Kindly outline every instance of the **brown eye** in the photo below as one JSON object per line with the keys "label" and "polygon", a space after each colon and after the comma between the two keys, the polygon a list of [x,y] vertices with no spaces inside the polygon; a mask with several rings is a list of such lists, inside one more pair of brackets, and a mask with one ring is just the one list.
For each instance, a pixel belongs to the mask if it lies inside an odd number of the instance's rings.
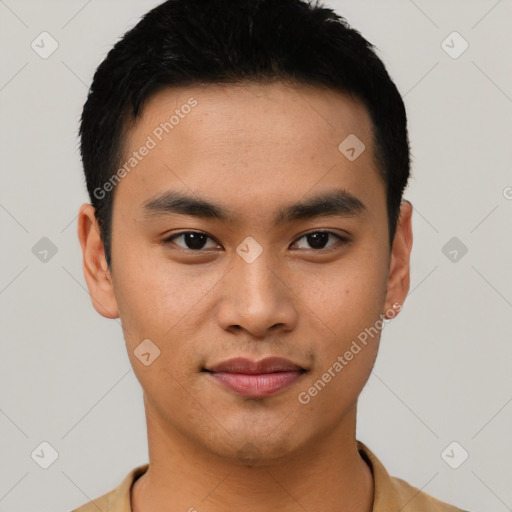
{"label": "brown eye", "polygon": [[[320,250],[332,247],[334,245],[338,242],[347,242],[347,239],[341,236],[331,232],[327,231],[316,231],[304,235],[293,245],[298,245],[302,239],[309,245],[309,247],[305,246],[299,247],[296,248],[303,249],[311,249]],[[336,238],[333,242],[329,244],[329,240],[332,237]]]}
{"label": "brown eye", "polygon": [[[189,232],[184,232],[173,235],[164,240],[164,243],[172,243],[182,248],[195,251],[199,251],[205,249],[213,248],[217,248],[219,246],[206,234],[201,232],[187,231]],[[181,240],[181,243],[177,243],[176,240]],[[208,245],[208,240],[211,240],[209,247]]]}

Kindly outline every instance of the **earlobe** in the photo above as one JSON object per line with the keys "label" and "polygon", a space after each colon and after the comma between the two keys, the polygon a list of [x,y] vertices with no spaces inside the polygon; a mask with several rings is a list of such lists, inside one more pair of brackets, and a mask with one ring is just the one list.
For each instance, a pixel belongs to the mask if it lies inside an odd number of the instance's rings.
{"label": "earlobe", "polygon": [[99,314],[107,318],[113,319],[119,317],[118,306],[115,298],[111,276],[109,271],[104,252],[104,246],[101,239],[100,230],[95,214],[95,210],[91,204],[85,203],[80,207],[78,217],[78,236],[82,250],[84,275],[89,291],[93,306]]}
{"label": "earlobe", "polygon": [[[391,318],[396,315],[402,307],[408,293],[410,285],[410,256],[412,248],[413,235],[412,234],[412,205],[408,200],[403,200],[401,204],[400,213],[392,246],[388,277],[386,297],[385,314],[386,318]],[[396,312],[389,314],[389,312]]]}

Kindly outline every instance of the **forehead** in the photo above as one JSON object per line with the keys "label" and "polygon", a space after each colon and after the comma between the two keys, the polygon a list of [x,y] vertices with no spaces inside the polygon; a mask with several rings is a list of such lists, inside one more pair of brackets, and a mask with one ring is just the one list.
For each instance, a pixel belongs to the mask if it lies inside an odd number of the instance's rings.
{"label": "forehead", "polygon": [[130,170],[117,186],[116,196],[121,196],[133,206],[140,205],[157,192],[172,188],[206,197],[222,196],[230,198],[233,209],[246,207],[248,203],[254,206],[300,198],[314,188],[342,187],[356,195],[367,195],[375,188],[383,187],[374,159],[372,125],[366,108],[351,96],[328,89],[306,86],[292,86],[278,82],[271,84],[212,85],[163,89],[151,97],[145,105],[141,116],[127,134],[122,165]]}
{"label": "forehead", "polygon": [[[335,140],[345,134],[356,132],[371,145],[371,122],[366,108],[359,100],[351,95],[324,88],[279,82],[264,84],[248,83],[166,88],[151,96],[146,103],[141,117],[129,134],[130,142],[137,143],[141,136],[154,132],[154,136],[159,139],[171,134],[175,138],[181,135],[190,135],[187,129],[193,121],[193,131],[198,137],[203,131],[218,141],[224,140],[227,144],[240,141],[250,143],[242,140],[247,133],[257,137],[256,141],[275,143],[289,142],[296,150],[298,145],[310,142],[316,144],[320,138],[327,143],[333,142],[326,135],[334,136]],[[168,122],[167,130],[159,125]],[[222,118],[223,123],[216,124]]]}

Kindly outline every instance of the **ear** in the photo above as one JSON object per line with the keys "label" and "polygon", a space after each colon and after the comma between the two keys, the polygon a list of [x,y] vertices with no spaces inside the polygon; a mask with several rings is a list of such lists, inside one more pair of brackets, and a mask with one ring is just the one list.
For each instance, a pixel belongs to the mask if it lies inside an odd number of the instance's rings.
{"label": "ear", "polygon": [[106,318],[113,319],[119,316],[118,306],[114,294],[111,276],[105,256],[103,243],[101,239],[99,225],[96,218],[94,208],[90,203],[85,203],[80,207],[78,217],[78,236],[82,250],[83,260],[83,270],[85,279],[90,293],[92,304],[98,313]]}
{"label": "ear", "polygon": [[385,318],[393,318],[400,311],[406,298],[410,285],[410,257],[413,239],[412,232],[412,205],[408,200],[403,200],[401,204],[399,217],[391,251],[386,297],[386,309]]}

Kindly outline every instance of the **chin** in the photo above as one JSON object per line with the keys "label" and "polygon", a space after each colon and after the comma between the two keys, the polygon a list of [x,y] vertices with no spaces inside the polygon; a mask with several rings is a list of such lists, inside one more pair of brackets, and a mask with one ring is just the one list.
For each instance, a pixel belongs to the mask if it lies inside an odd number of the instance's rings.
{"label": "chin", "polygon": [[238,429],[229,429],[230,435],[222,428],[206,441],[207,449],[215,455],[232,464],[239,464],[243,466],[250,466],[263,467],[285,462],[292,459],[300,450],[305,441],[299,437],[296,429],[286,425],[284,429],[279,429],[278,423],[273,426],[268,426],[263,429],[252,428]]}

